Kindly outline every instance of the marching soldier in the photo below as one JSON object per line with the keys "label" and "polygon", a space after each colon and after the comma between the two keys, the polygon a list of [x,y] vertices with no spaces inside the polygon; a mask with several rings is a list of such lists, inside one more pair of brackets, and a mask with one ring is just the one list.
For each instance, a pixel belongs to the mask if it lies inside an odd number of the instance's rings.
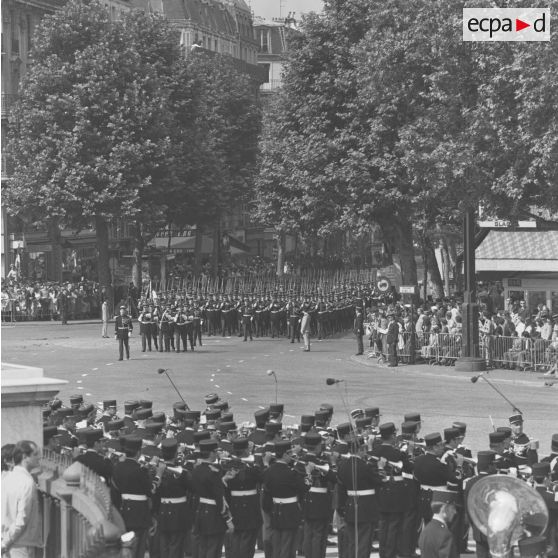
{"label": "marching soldier", "polygon": [[184,307],[180,306],[177,311],[176,315],[174,316],[175,334],[175,350],[177,353],[181,352],[180,346],[182,342],[183,348],[183,352],[187,352],[186,316],[185,314]]}
{"label": "marching soldier", "polygon": [[234,309],[232,302],[230,299],[230,295],[227,295],[226,299],[221,303],[220,308],[222,318],[223,322],[222,333],[222,337],[226,336],[227,332],[229,336],[232,336],[233,324],[232,317],[232,313]]}
{"label": "marching soldier", "polygon": [[538,443],[525,434],[523,430],[523,416],[520,414],[514,414],[509,419],[510,426],[512,430],[512,451],[515,456],[517,465],[523,465],[525,464],[530,466],[534,463],[538,462],[538,456],[537,451]]}
{"label": "marching soldier", "polygon": [[244,337],[243,341],[246,342],[249,334],[250,341],[254,340],[253,339],[252,334],[252,323],[254,318],[253,315],[253,309],[250,304],[247,298],[245,297],[243,306],[241,307],[242,317],[242,325],[244,333]]}
{"label": "marching soldier", "polygon": [[317,334],[318,340],[325,338],[327,334],[326,328],[327,316],[327,305],[324,300],[324,296],[320,296],[319,302],[316,306],[317,316]]}
{"label": "marching soldier", "polygon": [[202,333],[203,315],[198,303],[194,303],[193,314],[193,329],[194,347],[199,343],[200,348],[202,345]]}
{"label": "marching soldier", "polygon": [[153,309],[151,305],[146,309],[142,310],[138,317],[138,321],[140,324],[140,331],[142,347],[142,352],[146,352],[147,347],[151,352],[152,348],[152,333],[153,315],[152,313]]}
{"label": "marching soldier", "polygon": [[120,315],[116,317],[115,324],[115,338],[118,339],[119,345],[119,361],[123,360],[124,347],[126,351],[126,358],[130,359],[129,338],[131,336],[133,329],[132,319],[127,316],[126,306],[120,306]]}
{"label": "marching soldier", "polygon": [[171,329],[171,325],[173,322],[173,318],[171,314],[171,309],[170,305],[167,305],[164,310],[162,314],[160,322],[159,335],[159,352],[170,352],[172,333]]}
{"label": "marching soldier", "polygon": [[357,307],[354,322],[354,333],[356,337],[357,341],[357,351],[356,355],[362,355],[364,351],[363,341],[364,331],[364,319],[362,309],[359,307]]}

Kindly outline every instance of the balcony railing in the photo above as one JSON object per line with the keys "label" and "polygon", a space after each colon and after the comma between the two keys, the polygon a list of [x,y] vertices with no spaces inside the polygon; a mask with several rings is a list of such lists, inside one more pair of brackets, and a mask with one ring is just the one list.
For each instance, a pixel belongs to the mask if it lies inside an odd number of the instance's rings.
{"label": "balcony railing", "polygon": [[11,109],[15,104],[18,100],[19,96],[15,94],[11,94],[1,93],[1,117],[7,117]]}
{"label": "balcony railing", "polygon": [[261,84],[260,89],[262,91],[274,91],[278,89],[282,86],[282,80],[278,79],[273,79],[268,82]]}

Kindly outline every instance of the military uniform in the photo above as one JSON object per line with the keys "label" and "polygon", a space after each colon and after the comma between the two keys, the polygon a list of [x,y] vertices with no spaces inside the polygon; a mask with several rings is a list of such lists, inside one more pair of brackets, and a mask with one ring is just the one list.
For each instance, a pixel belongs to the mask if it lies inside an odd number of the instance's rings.
{"label": "military uniform", "polygon": [[[130,359],[129,340],[129,335],[132,333],[133,329],[132,319],[125,314],[116,317],[115,322],[115,336],[118,340],[119,344],[119,361],[123,360],[124,348],[126,351],[126,358]],[[121,310],[125,310],[125,307],[121,306]]]}

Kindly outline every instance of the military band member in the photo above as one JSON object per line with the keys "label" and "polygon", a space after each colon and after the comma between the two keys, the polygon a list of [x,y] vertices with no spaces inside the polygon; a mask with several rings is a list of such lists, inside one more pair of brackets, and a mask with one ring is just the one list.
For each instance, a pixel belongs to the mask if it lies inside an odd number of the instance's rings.
{"label": "military band member", "polygon": [[225,488],[221,478],[221,470],[215,463],[217,457],[218,441],[210,439],[199,440],[200,457],[198,466],[192,471],[192,484],[196,498],[196,504],[194,514],[193,543],[194,547],[194,555],[200,558],[220,558],[226,531],[233,532],[232,518],[225,497]]}
{"label": "military band member", "polygon": [[107,484],[111,481],[112,465],[110,461],[104,457],[104,434],[102,429],[85,428],[77,431],[78,439],[82,440],[86,447],[85,452],[75,458],[75,461],[80,463],[93,471],[102,478]]}
{"label": "military band member", "polygon": [[449,466],[441,462],[440,458],[445,454],[445,446],[440,434],[436,432],[425,436],[426,450],[425,454],[417,457],[414,466],[414,475],[421,486],[421,511],[424,522],[427,523],[432,519],[432,513],[430,505],[432,501],[451,501],[456,502],[458,498],[459,481]]}
{"label": "military band member", "polygon": [[516,463],[519,465],[527,465],[531,466],[534,463],[538,462],[538,456],[537,451],[538,443],[525,434],[523,430],[523,416],[520,414],[514,414],[509,419],[510,426],[512,430],[512,445],[511,449],[516,459]]}
{"label": "military band member", "polygon": [[132,319],[127,314],[126,306],[120,306],[120,315],[116,317],[115,324],[115,338],[118,339],[119,345],[119,361],[123,361],[124,348],[126,351],[126,358],[130,359],[129,338],[132,334],[133,328]]}
{"label": "military band member", "polygon": [[134,531],[136,536],[132,556],[136,558],[144,558],[146,549],[148,530],[152,524],[151,511],[151,499],[159,484],[164,465],[157,466],[155,478],[151,479],[148,470],[138,463],[142,442],[141,438],[126,435],[123,448],[127,459],[120,461],[114,465],[112,478],[113,502],[119,510],[126,527],[127,531]]}
{"label": "military band member", "polygon": [[376,463],[366,460],[367,446],[354,436],[350,439],[351,455],[341,459],[338,465],[338,497],[337,510],[339,515],[346,524],[345,532],[347,541],[346,556],[358,558],[369,558],[372,547],[374,528],[377,524],[379,518],[376,491],[383,483]]}
{"label": "military band member", "polygon": [[258,533],[262,523],[262,517],[260,509],[260,495],[258,489],[262,479],[262,470],[254,464],[253,457],[250,453],[248,438],[237,438],[232,441],[233,456],[228,465],[229,475],[223,478],[226,485],[226,495],[233,521],[234,530],[226,544],[226,552],[227,558],[253,558],[255,550]]}
{"label": "military band member", "polygon": [[263,478],[263,487],[264,493],[262,505],[263,510],[271,516],[271,536],[272,558],[295,558],[297,547],[297,535],[301,518],[300,505],[303,499],[306,488],[304,476],[290,467],[293,458],[291,442],[287,440],[280,440],[275,443],[275,453],[276,459],[265,472]]}
{"label": "military band member", "polygon": [[161,456],[166,466],[161,476],[161,482],[157,493],[158,499],[158,522],[160,553],[161,558],[184,558],[186,534],[191,528],[193,520],[190,501],[192,489],[190,475],[187,470],[178,465],[176,460],[178,445],[176,439],[169,438],[161,441]]}
{"label": "military band member", "polygon": [[325,558],[327,546],[327,541],[329,526],[332,519],[332,499],[333,489],[336,482],[336,473],[330,469],[329,463],[322,458],[322,437],[315,431],[307,433],[304,439],[304,445],[307,450],[303,458],[306,463],[307,478],[309,487],[304,497],[303,508],[303,555],[307,558]]}

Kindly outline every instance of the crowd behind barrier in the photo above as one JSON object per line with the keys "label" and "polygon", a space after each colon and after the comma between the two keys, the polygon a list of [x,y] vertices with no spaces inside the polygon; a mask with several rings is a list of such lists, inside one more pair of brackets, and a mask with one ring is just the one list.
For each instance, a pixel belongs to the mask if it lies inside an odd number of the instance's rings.
{"label": "crowd behind barrier", "polygon": [[7,280],[2,283],[1,296],[1,318],[3,322],[47,321],[60,320],[64,311],[69,320],[96,319],[101,318],[101,306],[104,294],[98,283],[86,280],[73,283],[46,282],[44,283]]}

